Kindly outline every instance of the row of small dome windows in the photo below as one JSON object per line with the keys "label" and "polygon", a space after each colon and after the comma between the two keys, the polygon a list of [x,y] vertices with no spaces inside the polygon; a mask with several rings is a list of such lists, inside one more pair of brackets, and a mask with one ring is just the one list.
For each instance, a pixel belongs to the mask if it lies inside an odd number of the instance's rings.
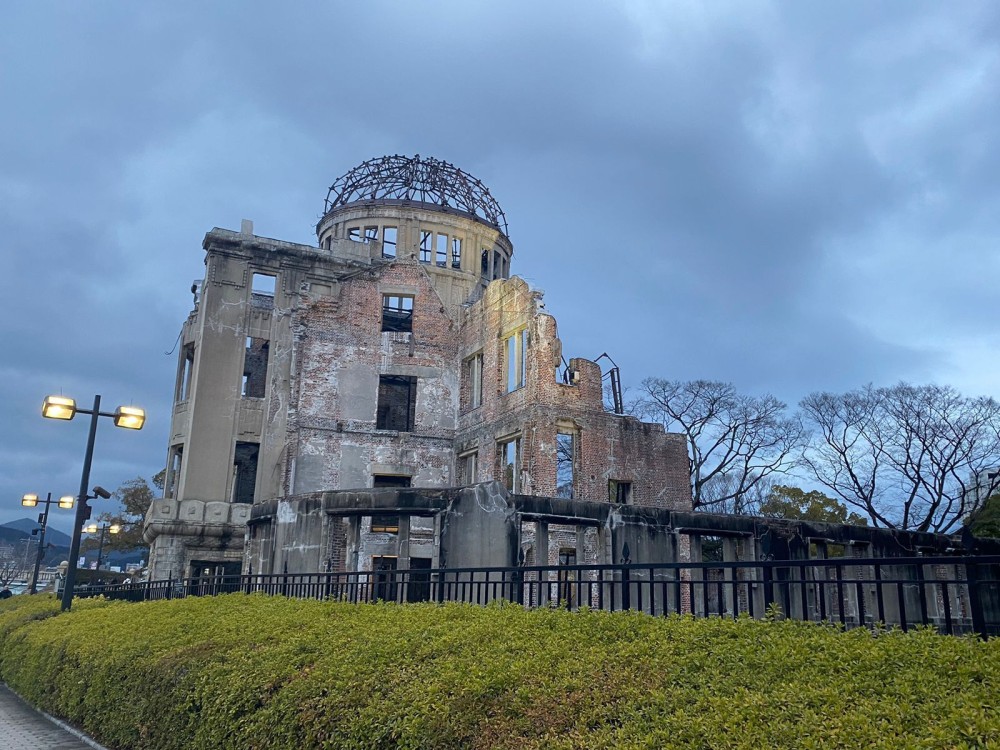
{"label": "row of small dome windows", "polygon": [[[463,238],[429,230],[420,230],[419,262],[444,268],[462,269],[462,260]],[[348,240],[363,243],[381,241],[383,258],[396,258],[398,228],[394,226],[376,226],[348,226],[346,232]],[[507,278],[509,270],[509,261],[500,251],[494,250],[491,257],[490,248],[481,248],[481,276],[491,279]],[[329,235],[325,241],[325,250],[330,251],[333,241]]]}

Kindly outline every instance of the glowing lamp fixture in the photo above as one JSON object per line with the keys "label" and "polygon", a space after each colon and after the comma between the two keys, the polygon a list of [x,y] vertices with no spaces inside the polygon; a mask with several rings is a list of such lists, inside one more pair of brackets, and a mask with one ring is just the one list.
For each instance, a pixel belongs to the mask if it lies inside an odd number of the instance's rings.
{"label": "glowing lamp fixture", "polygon": [[143,427],[145,420],[145,413],[142,408],[126,406],[119,406],[114,413],[114,422],[116,426],[121,428],[138,430]]}
{"label": "glowing lamp fixture", "polygon": [[122,528],[121,524],[113,524],[105,526],[100,526],[96,523],[90,523],[83,528],[83,532],[90,534],[97,533],[99,530],[102,534],[106,531],[112,534],[117,534],[121,532]]}
{"label": "glowing lamp fixture", "polygon": [[[29,589],[29,594],[35,594],[37,590],[37,583],[42,556],[44,551],[48,546],[45,542],[49,510],[53,501],[51,492],[42,501],[37,493],[27,493],[22,496],[21,505],[27,507],[35,507],[39,505],[44,505],[44,510],[38,517],[38,527],[32,530],[32,536],[39,535],[39,537],[34,566]],[[57,501],[58,507],[66,509],[73,508],[75,501],[74,496],[63,496]]]}
{"label": "glowing lamp fixture", "polygon": [[[61,603],[62,611],[68,611],[71,607],[74,591],[81,537],[81,529],[90,514],[88,489],[98,422],[98,417],[112,417],[116,426],[136,431],[143,427],[145,420],[145,412],[141,408],[120,406],[113,412],[100,411],[101,395],[95,395],[93,408],[88,410],[77,407],[75,400],[60,396],[49,396],[44,399],[42,412],[44,417],[65,420],[70,420],[78,413],[90,415],[89,430],[78,497],[80,501],[76,506],[74,532],[71,541]],[[111,494],[94,487],[96,497],[107,497]],[[97,568],[99,569],[101,560],[100,545]]]}
{"label": "glowing lamp fixture", "polygon": [[54,419],[67,420],[72,420],[77,411],[75,399],[59,396],[48,396],[44,399],[42,410],[43,417]]}

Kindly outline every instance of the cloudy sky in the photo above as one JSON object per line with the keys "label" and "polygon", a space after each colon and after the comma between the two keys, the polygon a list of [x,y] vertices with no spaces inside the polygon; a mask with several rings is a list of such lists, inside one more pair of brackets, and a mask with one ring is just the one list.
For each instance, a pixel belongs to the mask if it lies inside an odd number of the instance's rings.
{"label": "cloudy sky", "polygon": [[0,417],[0,522],[25,515],[18,502],[24,491],[76,493],[86,438],[84,418],[65,424],[40,418],[40,401],[49,392],[147,407],[150,421],[140,434],[101,423],[91,483],[113,488],[129,477],[153,475],[165,462],[178,330],[191,305],[190,284],[203,273],[202,237],[213,226],[236,229],[248,217],[261,235],[311,244],[329,183],[358,163],[383,154],[420,154],[450,161],[484,181],[506,211],[515,252],[513,270],[546,292],[547,309],[557,315],[567,357],[611,354],[632,386],[648,376],[729,380],[748,393],[772,392],[792,405],[809,392],[906,381],[949,383],[969,394],[1000,396],[1000,259],[996,247],[1000,218],[1000,6],[994,2],[641,2],[214,2],[34,2],[0,7],[0,248],[4,269]]}

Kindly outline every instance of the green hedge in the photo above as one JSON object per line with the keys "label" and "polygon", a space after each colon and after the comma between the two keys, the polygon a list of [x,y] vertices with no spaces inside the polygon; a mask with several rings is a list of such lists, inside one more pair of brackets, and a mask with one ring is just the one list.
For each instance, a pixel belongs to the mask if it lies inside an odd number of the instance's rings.
{"label": "green hedge", "polygon": [[941,637],[929,631],[868,633],[786,621],[657,618],[631,613],[526,611],[515,606],[357,605],[238,595],[137,604],[77,600],[72,613],[58,615],[55,600],[21,596],[0,604],[0,674],[11,687],[37,705],[76,724],[110,747],[125,749],[406,748],[1000,748],[1000,640]]}

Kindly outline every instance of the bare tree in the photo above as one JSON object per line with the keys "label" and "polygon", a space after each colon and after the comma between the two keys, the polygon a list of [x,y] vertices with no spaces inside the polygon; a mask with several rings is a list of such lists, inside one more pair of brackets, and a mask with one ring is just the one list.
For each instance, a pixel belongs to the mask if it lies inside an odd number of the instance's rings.
{"label": "bare tree", "polygon": [[793,466],[801,445],[802,429],[798,421],[785,416],[786,405],[772,395],[752,396],[738,393],[732,384],[701,380],[685,382],[650,378],[642,382],[643,395],[637,404],[645,417],[660,420],[668,430],[681,432],[687,436],[693,508],[724,512],[751,512],[754,495],[766,496],[772,474],[786,471]]}
{"label": "bare tree", "polygon": [[1000,487],[1000,477],[995,473],[1000,461],[1000,405],[993,398],[966,398],[949,386],[914,386],[904,383],[888,388],[866,387],[843,394],[815,393],[804,399],[800,405],[805,422],[815,430],[802,461],[814,478],[848,505],[861,509],[876,526],[922,531],[949,532],[961,523]]}

